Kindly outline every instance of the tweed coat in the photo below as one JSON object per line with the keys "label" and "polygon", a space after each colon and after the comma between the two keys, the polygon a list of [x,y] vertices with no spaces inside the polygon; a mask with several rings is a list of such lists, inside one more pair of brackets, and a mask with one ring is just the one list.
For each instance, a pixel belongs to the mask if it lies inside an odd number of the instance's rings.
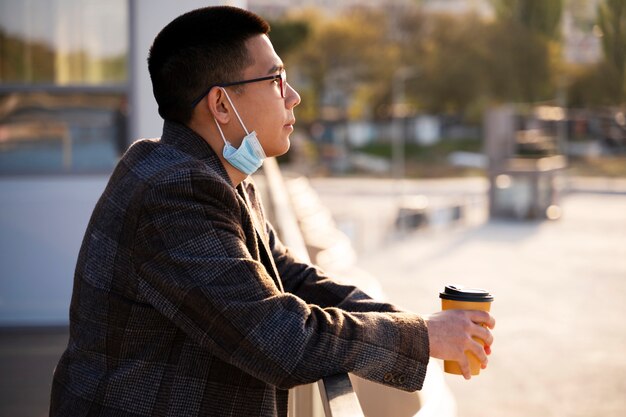
{"label": "tweed coat", "polygon": [[427,330],[421,317],[373,300],[355,287],[336,284],[317,268],[297,260],[282,244],[265,217],[252,180],[248,179],[235,188],[216,154],[201,137],[183,125],[166,121],[161,139],[137,141],[122,157],[95,208],[86,231],[76,267],[70,313],[70,339],[54,373],[49,416],[186,416],[287,416],[287,389],[333,374],[351,372],[367,379],[409,391],[421,389],[429,356]]}

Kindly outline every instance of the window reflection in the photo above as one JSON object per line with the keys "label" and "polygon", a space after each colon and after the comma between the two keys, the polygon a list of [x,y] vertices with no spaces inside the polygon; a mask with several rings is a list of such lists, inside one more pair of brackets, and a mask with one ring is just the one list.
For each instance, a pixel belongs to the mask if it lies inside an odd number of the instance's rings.
{"label": "window reflection", "polygon": [[0,0],[0,174],[28,172],[91,172],[111,169],[127,143],[126,127],[128,33],[128,0]]}
{"label": "window reflection", "polygon": [[127,78],[126,69],[126,56],[128,48],[127,2],[123,0],[2,0],[0,6],[0,82],[16,84],[46,83],[61,84],[103,84],[124,82]]}
{"label": "window reflection", "polygon": [[0,173],[34,173],[68,172],[75,173],[111,170],[119,155],[126,148],[126,95],[114,94],[76,93],[69,94],[57,93],[14,93],[0,96]]}

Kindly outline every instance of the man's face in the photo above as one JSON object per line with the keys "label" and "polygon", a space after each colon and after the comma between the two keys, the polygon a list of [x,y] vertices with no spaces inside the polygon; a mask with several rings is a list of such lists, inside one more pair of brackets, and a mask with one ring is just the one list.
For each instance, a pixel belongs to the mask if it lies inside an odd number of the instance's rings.
{"label": "man's face", "polygon": [[[239,95],[233,87],[226,88],[248,131],[255,131],[260,142],[265,152],[268,157],[281,155],[287,152],[290,145],[289,136],[293,131],[295,120],[293,108],[300,103],[300,95],[287,84],[285,98],[281,97],[280,80],[270,80],[246,84]],[[266,35],[260,35],[250,38],[246,43],[249,55],[254,63],[244,70],[242,79],[253,79],[278,74],[283,68],[283,64]],[[239,132],[231,139],[242,138],[245,134],[235,116],[232,121],[233,125],[231,132]],[[238,146],[239,142],[232,144]]]}

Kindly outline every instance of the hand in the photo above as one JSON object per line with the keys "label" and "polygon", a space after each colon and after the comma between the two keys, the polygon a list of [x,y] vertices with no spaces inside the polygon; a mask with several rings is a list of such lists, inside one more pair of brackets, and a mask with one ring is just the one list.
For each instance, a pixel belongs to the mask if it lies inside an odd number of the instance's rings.
{"label": "hand", "polygon": [[[493,329],[495,325],[495,320],[488,312],[473,310],[445,310],[425,317],[426,324],[428,329],[430,349],[430,356],[440,359],[457,361],[466,380],[471,378],[469,362],[465,352],[470,351],[478,358],[483,369],[487,366],[488,360],[487,355],[491,353],[491,345],[493,341],[493,337],[489,329]],[[476,337],[484,342],[484,346],[471,338]]]}

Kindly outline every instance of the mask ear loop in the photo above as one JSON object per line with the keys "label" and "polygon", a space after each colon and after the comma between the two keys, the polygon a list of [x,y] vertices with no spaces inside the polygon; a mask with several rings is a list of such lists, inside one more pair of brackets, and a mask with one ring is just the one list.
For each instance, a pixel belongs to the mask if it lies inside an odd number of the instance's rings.
{"label": "mask ear loop", "polygon": [[219,87],[224,93],[231,106],[232,107],[237,118],[242,127],[247,135],[249,135],[249,132],[245,126],[232,101],[225,89],[223,87]]}
{"label": "mask ear loop", "polygon": [[222,139],[225,145],[229,145],[230,143],[231,142],[227,141],[224,135],[220,125],[216,118],[214,116],[213,118],[215,122]]}

